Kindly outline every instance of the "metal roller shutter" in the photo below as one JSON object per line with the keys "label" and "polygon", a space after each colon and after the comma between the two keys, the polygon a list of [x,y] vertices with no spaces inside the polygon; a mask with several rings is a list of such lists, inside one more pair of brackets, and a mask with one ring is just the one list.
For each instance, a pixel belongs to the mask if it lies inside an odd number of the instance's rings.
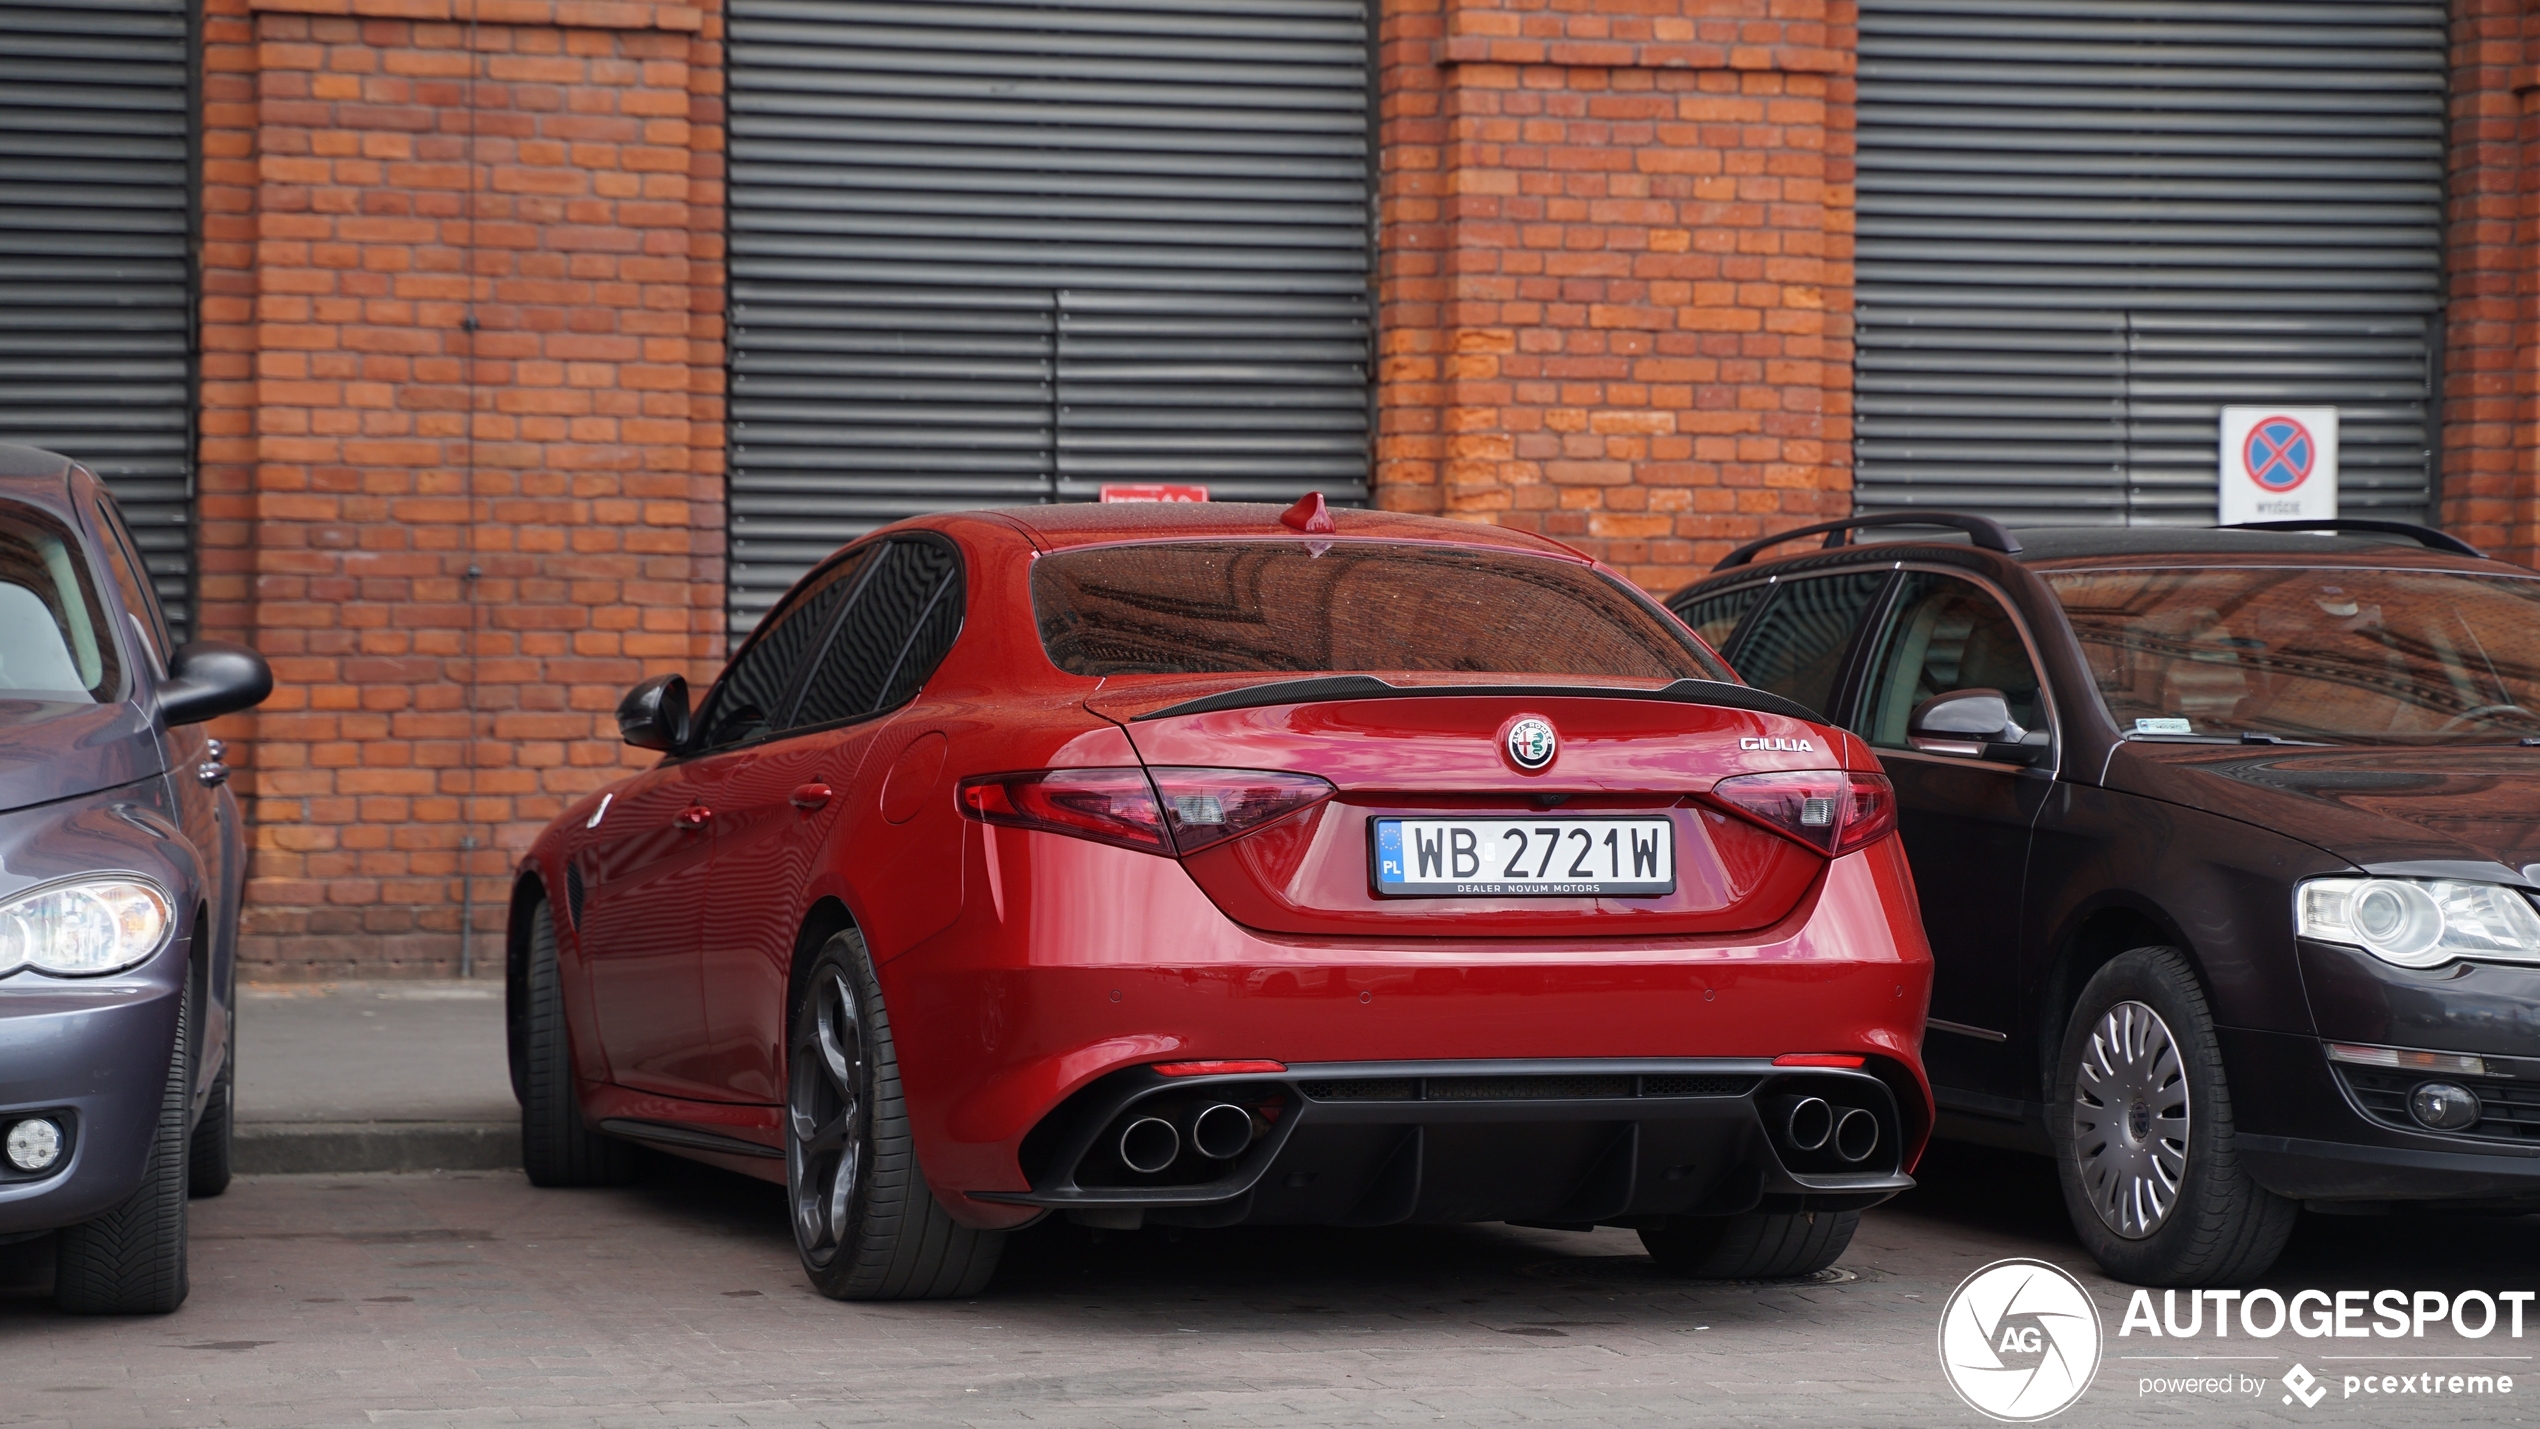
{"label": "metal roller shutter", "polygon": [[2227,403],[2331,404],[2341,409],[2341,511],[2420,519],[2428,512],[2444,178],[2445,8],[2437,3],[2180,3],[2176,0],[1863,0],[1860,11],[1857,464],[1859,510],[1962,507],[2025,523],[2207,524],[2215,518],[2218,408]]}
{"label": "metal roller shutter", "polygon": [[188,9],[185,0],[99,0],[54,4],[0,3],[0,440],[44,447],[82,461],[107,481],[128,518],[170,619],[181,632],[190,627],[191,368],[190,271],[191,116]]}
{"label": "metal roller shutter", "polygon": [[853,536],[908,514],[955,507],[1091,499],[1104,481],[1204,482],[1218,499],[1290,499],[1313,488],[1338,501],[1364,500],[1368,464],[1370,41],[1367,7],[1356,0],[1067,0],[1041,5],[869,3],[865,0],[734,0],[730,10],[731,628],[744,631],[808,565]]}

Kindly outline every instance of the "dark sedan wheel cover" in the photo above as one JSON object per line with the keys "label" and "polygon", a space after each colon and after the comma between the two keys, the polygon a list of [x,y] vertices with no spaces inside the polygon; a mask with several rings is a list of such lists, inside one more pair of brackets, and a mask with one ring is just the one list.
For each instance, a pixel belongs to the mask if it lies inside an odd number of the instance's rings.
{"label": "dark sedan wheel cover", "polygon": [[2189,1090],[2176,1039],[2160,1015],[2144,1002],[2128,1000],[2110,1006],[2093,1031],[2080,1061],[2073,1108],[2073,1147],[2086,1197],[2107,1227],[2119,1236],[2139,1241],[2156,1233],[2176,1206],[2185,1175],[2190,1126]]}
{"label": "dark sedan wheel cover", "polygon": [[855,996],[839,969],[827,968],[812,992],[808,1015],[799,1021],[790,1057],[788,1120],[788,1184],[798,1245],[806,1261],[822,1266],[836,1256],[848,1235],[863,1164],[866,1062],[862,1027]]}

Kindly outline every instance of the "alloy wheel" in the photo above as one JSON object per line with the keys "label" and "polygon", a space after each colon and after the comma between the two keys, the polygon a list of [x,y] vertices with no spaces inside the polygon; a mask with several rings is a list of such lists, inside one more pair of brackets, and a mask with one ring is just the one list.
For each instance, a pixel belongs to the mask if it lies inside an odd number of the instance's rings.
{"label": "alloy wheel", "polygon": [[2176,1039],[2159,1014],[2145,1003],[2128,1000],[2108,1008],[2093,1031],[2081,1059],[2073,1109],[2073,1148],[2087,1199],[2110,1230],[2127,1239],[2143,1239],[2157,1232],[2175,1207],[2186,1167],[2190,1121],[2188,1085]]}
{"label": "alloy wheel", "polygon": [[809,1014],[798,1023],[790,1058],[788,1113],[788,1184],[798,1245],[806,1260],[822,1265],[835,1256],[845,1238],[862,1167],[864,1050],[856,999],[840,969],[825,968],[810,994]]}

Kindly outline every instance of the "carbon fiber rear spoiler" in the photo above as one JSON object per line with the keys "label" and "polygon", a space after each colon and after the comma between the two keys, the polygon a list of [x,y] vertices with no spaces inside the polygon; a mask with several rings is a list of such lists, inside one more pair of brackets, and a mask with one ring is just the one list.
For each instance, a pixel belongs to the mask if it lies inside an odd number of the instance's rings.
{"label": "carbon fiber rear spoiler", "polygon": [[1824,717],[1787,698],[1747,686],[1686,678],[1656,689],[1534,684],[1393,685],[1369,675],[1339,675],[1270,682],[1197,698],[1131,717],[1133,721],[1276,705],[1370,699],[1474,696],[1620,699],[1677,703],[1736,709],[1824,724]]}

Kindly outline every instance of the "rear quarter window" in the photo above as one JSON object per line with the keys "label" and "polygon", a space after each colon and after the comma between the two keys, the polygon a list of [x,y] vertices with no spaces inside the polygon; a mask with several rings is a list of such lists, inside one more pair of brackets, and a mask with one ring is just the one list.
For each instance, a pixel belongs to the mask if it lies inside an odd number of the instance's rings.
{"label": "rear quarter window", "polygon": [[1143,543],[1059,552],[1037,559],[1030,584],[1044,650],[1060,669],[1082,676],[1256,672],[1451,672],[1674,680],[1735,678],[1644,597],[1586,565],[1545,557],[1411,542],[1271,540]]}

